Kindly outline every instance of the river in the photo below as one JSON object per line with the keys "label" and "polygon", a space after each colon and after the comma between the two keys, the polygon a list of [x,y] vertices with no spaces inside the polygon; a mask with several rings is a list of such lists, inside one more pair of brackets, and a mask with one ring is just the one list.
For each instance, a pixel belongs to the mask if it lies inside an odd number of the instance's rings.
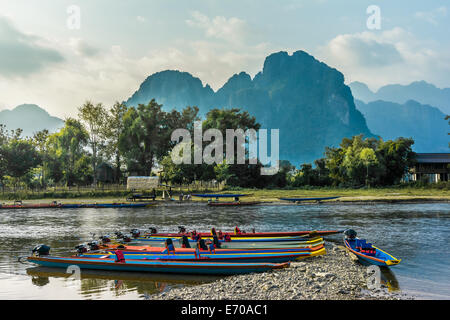
{"label": "river", "polygon": [[[450,203],[380,204],[337,204],[271,205],[236,208],[209,207],[204,204],[179,204],[156,206],[147,208],[99,209],[4,209],[0,211],[0,299],[146,299],[152,294],[178,286],[191,285],[216,280],[218,277],[205,277],[178,275],[161,275],[91,271],[82,271],[81,278],[64,272],[65,270],[36,267],[28,263],[20,263],[17,258],[28,254],[37,243],[50,245],[52,255],[66,255],[72,253],[76,245],[91,239],[93,232],[96,237],[116,231],[129,232],[132,228],[147,229],[154,226],[160,231],[176,231],[178,226],[183,225],[189,230],[194,229],[207,231],[214,225],[217,230],[230,231],[237,225],[243,230],[270,231],[336,229],[352,228],[357,231],[360,238],[366,238],[369,242],[403,260],[400,264],[391,268],[387,274],[391,289],[423,299],[450,299],[450,249],[449,244],[450,224]],[[340,243],[342,235],[334,235],[328,240]]]}

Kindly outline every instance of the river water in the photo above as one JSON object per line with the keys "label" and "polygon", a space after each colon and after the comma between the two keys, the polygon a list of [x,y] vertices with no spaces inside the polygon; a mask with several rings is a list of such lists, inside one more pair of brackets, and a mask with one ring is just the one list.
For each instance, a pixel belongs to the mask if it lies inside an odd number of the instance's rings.
{"label": "river water", "polygon": [[[148,208],[108,209],[34,209],[0,210],[0,299],[147,299],[149,295],[179,286],[192,285],[215,280],[219,277],[206,277],[179,275],[165,275],[92,271],[82,271],[81,276],[67,274],[65,270],[37,267],[30,264],[18,262],[18,256],[28,255],[34,246],[42,243],[51,246],[51,255],[66,255],[72,253],[75,245],[91,239],[93,235],[111,234],[115,231],[129,232],[133,228],[144,230],[154,226],[160,231],[176,231],[179,225],[186,226],[188,230],[194,229],[207,231],[213,226],[224,231],[231,231],[237,224],[242,230],[270,231],[336,229],[352,228],[357,231],[360,238],[366,238],[369,242],[403,260],[400,264],[391,268],[387,276],[392,289],[424,299],[450,299],[450,248],[449,244],[450,224],[450,203],[400,204],[340,204],[274,205],[233,208],[208,207],[204,204],[175,204],[167,206],[156,206]],[[342,235],[331,236],[329,240],[341,243]]]}

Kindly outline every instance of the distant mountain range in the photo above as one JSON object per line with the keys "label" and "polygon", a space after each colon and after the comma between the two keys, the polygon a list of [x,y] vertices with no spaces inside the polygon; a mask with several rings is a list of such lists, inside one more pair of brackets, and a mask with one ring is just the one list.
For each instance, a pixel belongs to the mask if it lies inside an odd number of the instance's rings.
{"label": "distant mountain range", "polygon": [[22,137],[32,137],[34,133],[44,129],[46,129],[50,132],[54,132],[64,126],[64,121],[59,118],[51,116],[42,108],[34,104],[22,104],[11,110],[4,110],[0,111],[0,124],[4,124],[8,130],[13,130],[20,128],[23,130]]}
{"label": "distant mountain range", "polygon": [[364,101],[365,103],[378,100],[390,101],[402,104],[410,100],[414,100],[420,103],[437,107],[445,114],[450,114],[450,88],[445,88],[441,89],[431,84],[424,81],[416,81],[408,85],[390,84],[382,87],[375,92],[371,91],[366,84],[359,82],[353,82],[349,84],[351,88],[353,95],[356,99]]}
{"label": "distant mountain range", "polygon": [[447,134],[449,127],[444,114],[438,108],[421,104],[416,101],[410,100],[403,104],[379,100],[371,102],[367,104],[360,100],[355,100],[356,106],[363,114],[370,129],[375,133],[379,135],[385,140],[392,139],[399,137],[411,137],[416,141],[412,149],[417,152],[449,152],[448,144],[450,139]]}
{"label": "distant mountain range", "polygon": [[126,102],[128,106],[136,106],[140,103],[148,103],[152,97],[162,104],[166,110],[183,108],[187,106],[198,106],[202,116],[212,108],[230,108],[235,107],[249,112],[265,129],[280,129],[280,158],[287,160],[296,165],[322,157],[326,146],[337,146],[344,137],[348,137],[362,133],[366,136],[373,136],[366,124],[365,119],[355,106],[350,88],[344,84],[344,76],[338,71],[317,60],[302,50],[290,55],[284,51],[269,55],[265,60],[263,68],[253,79],[245,72],[233,75],[216,93],[207,85],[203,86],[201,80],[188,73],[169,70],[153,74],[142,83],[139,88]]}
{"label": "distant mountain range", "polygon": [[[448,152],[448,123],[444,119],[446,114],[450,113],[450,89],[440,89],[424,81],[414,82],[409,85],[390,85],[380,88],[377,92],[373,92],[362,82],[353,82],[348,86],[344,84],[344,76],[337,70],[326,65],[303,51],[298,51],[290,55],[284,51],[269,55],[265,60],[262,70],[253,79],[245,71],[234,75],[215,93],[209,85],[203,85],[201,80],[186,72],[167,70],[150,75],[125,102],[129,106],[136,106],[141,103],[147,103],[154,98],[163,105],[165,110],[175,109],[180,110],[188,106],[198,106],[202,117],[213,108],[239,108],[250,113],[266,129],[280,129],[280,159],[289,161],[296,166],[322,157],[326,146],[337,146],[343,138],[363,133],[367,137],[380,136],[384,139],[394,139],[400,136],[411,137],[415,140],[414,150],[418,152]],[[0,110],[0,123],[5,124],[9,130],[23,128],[23,136],[31,136],[36,132],[46,128],[53,133],[64,125],[64,120],[51,116],[39,106],[31,104],[23,104],[11,110]]]}

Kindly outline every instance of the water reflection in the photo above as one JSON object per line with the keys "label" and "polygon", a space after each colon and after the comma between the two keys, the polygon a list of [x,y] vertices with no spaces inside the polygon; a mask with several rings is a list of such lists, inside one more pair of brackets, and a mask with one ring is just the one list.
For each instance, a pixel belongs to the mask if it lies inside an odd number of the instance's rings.
{"label": "water reflection", "polygon": [[[115,273],[83,270],[81,280],[74,280],[63,270],[57,272],[39,267],[27,269],[30,265],[17,262],[17,256],[28,255],[33,247],[41,243],[50,245],[52,255],[65,256],[73,254],[75,246],[92,238],[92,234],[112,234],[116,231],[128,232],[135,227],[144,230],[153,226],[162,232],[175,232],[180,224],[190,229],[209,230],[213,226],[224,231],[231,231],[236,225],[245,230],[267,231],[337,229],[351,228],[357,230],[358,235],[402,260],[401,264],[391,269],[381,270],[387,286],[393,290],[406,289],[450,298],[450,249],[447,245],[450,232],[450,203],[402,204],[365,204],[271,205],[240,208],[214,207],[191,203],[168,206],[158,206],[140,209],[125,208],[96,210],[88,208],[78,209],[34,209],[2,210],[0,218],[0,279],[4,296],[11,295],[15,298],[52,297],[60,298],[60,290],[70,287],[66,297],[84,299],[112,297],[145,298],[148,293],[167,290],[174,286],[194,285],[202,281],[197,277],[169,275]],[[326,239],[342,245],[342,236]]]}
{"label": "water reflection", "polygon": [[26,273],[31,276],[31,281],[33,285],[40,286],[44,286],[50,283],[50,278],[55,278],[66,279],[67,283],[66,287],[70,287],[79,289],[80,294],[87,298],[100,293],[106,289],[112,292],[117,296],[123,295],[130,291],[135,291],[144,296],[148,296],[152,294],[159,293],[171,288],[183,286],[190,286],[210,282],[223,278],[223,276],[208,276],[165,274],[133,272],[119,272],[82,269],[79,280],[71,279],[71,274],[66,273],[66,269],[61,268],[33,267],[26,269]]}

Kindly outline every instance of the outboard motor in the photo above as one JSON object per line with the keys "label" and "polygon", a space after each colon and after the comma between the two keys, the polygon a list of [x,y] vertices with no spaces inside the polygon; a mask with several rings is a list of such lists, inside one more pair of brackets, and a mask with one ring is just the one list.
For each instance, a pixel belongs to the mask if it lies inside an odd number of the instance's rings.
{"label": "outboard motor", "polygon": [[188,238],[186,235],[183,235],[181,239],[180,237],[180,243],[182,248],[191,248]]}
{"label": "outboard motor", "polygon": [[137,229],[132,229],[131,232],[132,237],[134,238],[138,238],[140,235],[140,231]]}
{"label": "outboard motor", "polygon": [[125,236],[125,234],[122,239],[123,242],[128,243],[126,242],[131,242],[131,238],[129,236]]}
{"label": "outboard motor", "polygon": [[211,228],[211,235],[213,236],[217,235],[215,228],[213,228],[215,227]]}
{"label": "outboard motor", "polygon": [[208,250],[208,248],[206,244],[204,239],[200,239],[198,242],[198,243],[200,247],[200,249],[204,250]]}
{"label": "outboard motor", "polygon": [[175,251],[175,247],[171,238],[167,238],[165,241],[165,246],[168,254],[169,253],[170,255],[171,251],[173,254]]}
{"label": "outboard motor", "polygon": [[39,245],[32,249],[32,254],[35,255],[40,256],[44,256],[49,255],[50,249],[50,247],[46,245],[42,244]]}
{"label": "outboard motor", "polygon": [[117,232],[116,230],[115,235],[117,239],[121,239],[124,238],[124,234],[122,232],[118,231]]}
{"label": "outboard motor", "polygon": [[83,254],[87,252],[88,250],[86,245],[85,244],[81,244],[75,247],[75,250],[76,248],[78,254]]}
{"label": "outboard motor", "polygon": [[150,227],[149,229],[151,234],[153,234],[157,233],[157,229],[153,227]]}
{"label": "outboard motor", "polygon": [[90,250],[93,251],[99,250],[100,248],[99,249],[99,245],[98,241],[93,241],[86,244],[88,245]]}
{"label": "outboard motor", "polygon": [[173,245],[173,240],[171,238],[167,238],[165,241],[165,246],[167,247],[169,245]]}
{"label": "outboard motor", "polygon": [[102,243],[107,243],[111,242],[111,240],[109,236],[108,235],[104,235],[106,236],[102,236],[98,238],[100,239]]}
{"label": "outboard motor", "polygon": [[348,229],[344,231],[344,234],[347,239],[355,239],[357,234],[357,232],[352,229]]}
{"label": "outboard motor", "polygon": [[214,235],[213,238],[213,243],[215,248],[220,248],[221,246],[221,245],[217,236],[218,235]]}
{"label": "outboard motor", "polygon": [[186,228],[183,226],[179,226],[178,225],[179,233],[186,233]]}

